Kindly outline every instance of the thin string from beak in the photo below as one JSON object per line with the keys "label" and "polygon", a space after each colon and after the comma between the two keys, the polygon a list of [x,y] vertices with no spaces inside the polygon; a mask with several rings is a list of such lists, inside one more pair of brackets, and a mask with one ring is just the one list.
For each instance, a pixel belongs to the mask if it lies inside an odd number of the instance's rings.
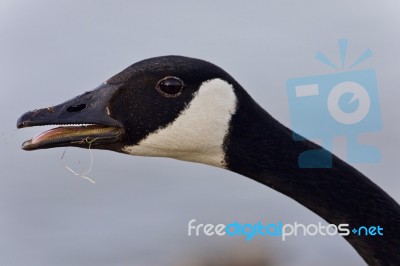
{"label": "thin string from beak", "polygon": [[[90,173],[92,171],[93,163],[93,156],[91,148],[91,144],[98,139],[96,138],[94,139],[89,141],[87,138],[84,140],[81,141],[88,143],[89,144],[88,148],[90,156],[90,165],[89,169],[81,173],[80,174],[73,170],[72,168],[65,164],[65,168],[75,175],[87,180],[92,183],[95,184],[96,182],[91,178],[87,176],[86,175]],[[62,158],[64,157],[65,151],[63,152]]]}

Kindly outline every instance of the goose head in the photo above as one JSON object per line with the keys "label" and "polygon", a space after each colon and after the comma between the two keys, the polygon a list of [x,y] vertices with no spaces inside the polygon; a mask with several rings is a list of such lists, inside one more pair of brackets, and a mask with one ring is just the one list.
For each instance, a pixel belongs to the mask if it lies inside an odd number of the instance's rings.
{"label": "goose head", "polygon": [[31,150],[71,146],[84,148],[105,149],[135,155],[146,156],[169,157],[182,160],[202,163],[220,167],[226,167],[226,148],[232,117],[237,110],[238,94],[246,98],[246,93],[235,80],[222,69],[206,61],[180,56],[164,56],[144,60],[132,65],[94,89],[56,106],[30,111],[22,115],[17,122],[17,128],[47,125],[59,125],[55,128],[47,131],[23,143],[22,149]]}

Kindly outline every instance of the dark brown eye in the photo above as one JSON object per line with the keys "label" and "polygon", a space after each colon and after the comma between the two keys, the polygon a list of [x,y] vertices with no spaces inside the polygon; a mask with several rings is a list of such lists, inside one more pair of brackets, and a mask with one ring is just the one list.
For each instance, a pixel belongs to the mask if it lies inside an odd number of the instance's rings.
{"label": "dark brown eye", "polygon": [[169,97],[174,97],[179,96],[182,91],[184,84],[182,80],[176,77],[170,76],[164,78],[159,81],[156,87],[158,91],[162,93],[164,96]]}

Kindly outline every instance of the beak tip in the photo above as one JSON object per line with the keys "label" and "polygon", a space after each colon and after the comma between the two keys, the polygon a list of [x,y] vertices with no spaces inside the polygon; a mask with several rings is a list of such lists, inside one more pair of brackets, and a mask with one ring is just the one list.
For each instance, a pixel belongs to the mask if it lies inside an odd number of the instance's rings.
{"label": "beak tip", "polygon": [[32,126],[34,125],[34,121],[36,120],[40,120],[43,115],[43,113],[42,109],[37,109],[35,110],[26,112],[19,117],[17,121],[16,125],[18,129]]}
{"label": "beak tip", "polygon": [[27,127],[29,123],[28,122],[27,117],[28,113],[23,114],[21,117],[19,117],[17,121],[16,126],[19,130],[21,128]]}

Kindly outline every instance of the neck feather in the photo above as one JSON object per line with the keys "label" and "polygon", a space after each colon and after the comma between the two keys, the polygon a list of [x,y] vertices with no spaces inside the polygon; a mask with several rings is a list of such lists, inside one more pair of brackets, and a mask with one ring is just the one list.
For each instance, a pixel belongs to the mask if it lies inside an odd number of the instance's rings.
{"label": "neck feather", "polygon": [[[400,207],[389,195],[361,173],[335,156],[332,157],[332,168],[298,168],[298,157],[301,152],[312,149],[321,149],[319,146],[309,141],[293,141],[292,132],[269,115],[243,91],[246,102],[239,102],[237,111],[232,119],[229,135],[226,140],[225,145],[228,169],[251,178],[280,192],[300,203],[332,224],[349,224],[350,229],[362,226],[382,226],[384,236],[356,236],[351,233],[344,238],[352,245],[368,264],[375,265],[396,265],[400,260],[400,230],[398,226],[400,221]],[[331,156],[326,150],[325,155]]]}

